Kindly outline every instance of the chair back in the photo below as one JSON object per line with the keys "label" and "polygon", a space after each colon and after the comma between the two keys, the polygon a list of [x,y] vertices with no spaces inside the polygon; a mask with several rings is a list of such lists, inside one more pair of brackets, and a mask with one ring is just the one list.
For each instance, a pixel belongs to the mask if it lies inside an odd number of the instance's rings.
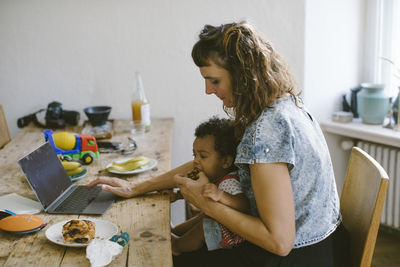
{"label": "chair back", "polygon": [[3,109],[2,105],[0,103],[0,149],[11,140],[11,138],[9,132],[8,127]]}
{"label": "chair back", "polygon": [[340,208],[343,219],[343,224],[349,233],[350,237],[350,248],[351,262],[350,266],[370,266],[374,250],[381,217],[387,191],[389,179],[387,173],[379,163],[364,151],[357,147],[353,147],[351,153],[347,169],[347,173],[340,200],[341,208]]}

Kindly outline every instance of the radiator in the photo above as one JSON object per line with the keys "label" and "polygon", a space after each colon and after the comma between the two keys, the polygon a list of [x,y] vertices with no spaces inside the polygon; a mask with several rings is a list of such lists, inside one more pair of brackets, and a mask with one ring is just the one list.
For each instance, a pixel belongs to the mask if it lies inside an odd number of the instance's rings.
{"label": "radiator", "polygon": [[369,154],[378,162],[379,162],[386,171],[389,177],[389,184],[385,204],[382,215],[381,222],[382,224],[387,226],[396,228],[400,228],[400,149],[398,148],[383,145],[364,141],[357,141],[357,146],[362,149]]}

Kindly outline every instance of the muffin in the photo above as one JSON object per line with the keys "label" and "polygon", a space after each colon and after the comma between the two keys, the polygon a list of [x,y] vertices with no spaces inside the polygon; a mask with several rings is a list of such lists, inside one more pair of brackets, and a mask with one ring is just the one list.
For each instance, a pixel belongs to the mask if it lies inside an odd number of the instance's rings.
{"label": "muffin", "polygon": [[88,220],[71,220],[69,221],[63,225],[62,232],[65,242],[72,243],[88,243],[94,238],[95,234],[95,224],[92,222]]}
{"label": "muffin", "polygon": [[192,180],[197,180],[199,178],[198,175],[200,171],[199,169],[195,168],[194,169],[190,171],[185,175],[189,178],[194,179]]}

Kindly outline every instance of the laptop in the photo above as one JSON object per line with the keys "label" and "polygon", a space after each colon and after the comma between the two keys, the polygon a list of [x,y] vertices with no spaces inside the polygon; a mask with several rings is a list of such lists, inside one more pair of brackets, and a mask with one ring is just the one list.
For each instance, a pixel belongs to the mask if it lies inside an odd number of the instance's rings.
{"label": "laptop", "polygon": [[46,142],[35,150],[18,161],[18,163],[31,187],[35,193],[44,210],[48,213],[69,214],[84,214],[101,215],[109,208],[116,198],[114,194],[102,190],[97,186],[89,190],[86,185],[74,185],[62,165],[56,153],[50,143]]}

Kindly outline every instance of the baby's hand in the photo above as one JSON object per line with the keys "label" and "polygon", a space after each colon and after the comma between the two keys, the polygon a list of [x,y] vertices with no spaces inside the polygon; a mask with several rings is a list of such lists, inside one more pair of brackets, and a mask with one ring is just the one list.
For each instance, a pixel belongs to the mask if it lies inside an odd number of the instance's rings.
{"label": "baby's hand", "polygon": [[203,190],[202,195],[205,197],[207,197],[215,201],[219,201],[221,198],[223,194],[223,191],[220,191],[215,184],[209,183],[208,183],[203,186]]}

